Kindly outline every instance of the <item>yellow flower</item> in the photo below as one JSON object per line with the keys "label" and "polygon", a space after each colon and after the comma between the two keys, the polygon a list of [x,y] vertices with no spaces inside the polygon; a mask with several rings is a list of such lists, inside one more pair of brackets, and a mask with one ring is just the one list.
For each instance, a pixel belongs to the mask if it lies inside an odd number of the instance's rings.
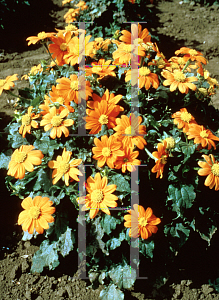
{"label": "yellow flower", "polygon": [[38,123],[33,119],[37,119],[39,116],[39,114],[35,115],[34,113],[31,113],[33,107],[31,105],[28,109],[28,110],[27,114],[23,115],[22,118],[22,124],[20,128],[19,129],[19,133],[22,134],[23,139],[28,132],[30,134],[31,127],[36,128],[38,128]]}
{"label": "yellow flower", "polygon": [[83,174],[76,168],[82,161],[82,159],[74,159],[70,161],[70,159],[72,152],[70,151],[66,151],[64,147],[64,149],[61,157],[60,154],[57,158],[57,160],[49,161],[48,166],[52,169],[54,169],[52,175],[53,180],[53,184],[56,184],[62,177],[65,182],[66,186],[69,186],[69,178],[71,178],[79,182],[79,178],[76,176],[78,175],[82,176]]}

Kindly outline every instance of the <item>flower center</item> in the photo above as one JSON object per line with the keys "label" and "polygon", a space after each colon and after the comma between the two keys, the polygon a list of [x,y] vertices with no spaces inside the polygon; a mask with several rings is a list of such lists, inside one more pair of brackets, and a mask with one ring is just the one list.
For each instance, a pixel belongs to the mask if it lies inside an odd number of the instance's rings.
{"label": "flower center", "polygon": [[131,45],[127,44],[129,45],[123,45],[123,48],[124,52],[129,53],[131,53]]}
{"label": "flower center", "polygon": [[60,46],[61,51],[66,51],[67,49],[67,44],[66,43],[62,43]]}
{"label": "flower center", "polygon": [[38,33],[37,37],[40,39],[45,39],[46,38],[46,34],[43,30],[43,32]]}
{"label": "flower center", "polygon": [[4,86],[4,85],[6,82],[6,80],[0,79],[0,87]]}
{"label": "flower center", "polygon": [[182,112],[180,117],[182,121],[189,123],[191,121],[192,117],[192,115],[190,113],[186,112]]}
{"label": "flower center", "polygon": [[200,136],[203,138],[208,138],[208,134],[206,130],[204,130],[200,132]]}
{"label": "flower center", "polygon": [[97,202],[101,203],[99,202],[102,202],[104,196],[102,190],[98,189],[94,190],[91,194],[91,201]]}
{"label": "flower center", "polygon": [[159,58],[159,60],[157,60],[156,64],[157,62],[157,66],[160,66],[165,65],[165,62],[163,58]]}
{"label": "flower center", "polygon": [[23,163],[27,157],[27,154],[24,152],[18,152],[17,154],[16,152],[15,158],[14,158],[17,163]]}
{"label": "flower center", "polygon": [[143,226],[144,227],[148,224],[147,219],[146,219],[143,217],[142,216],[139,220],[139,225]]}
{"label": "flower center", "polygon": [[103,125],[104,124],[108,124],[108,116],[103,114],[99,117],[99,123]]}
{"label": "flower center", "polygon": [[64,98],[63,97],[59,97],[55,100],[60,104],[64,104]]}
{"label": "flower center", "polygon": [[111,154],[111,149],[108,147],[104,147],[102,150],[102,155],[106,157],[109,157]]}
{"label": "flower center", "polygon": [[166,164],[167,162],[168,155],[162,155],[161,158],[161,162],[162,164]]}
{"label": "flower center", "polygon": [[145,67],[141,67],[139,70],[139,75],[142,76],[148,76],[151,72],[149,68]]}
{"label": "flower center", "polygon": [[67,172],[68,172],[68,171],[70,167],[69,163],[63,162],[61,163],[60,164],[58,168],[58,172],[59,171],[64,174]]}
{"label": "flower center", "polygon": [[125,163],[129,161],[129,159],[125,157],[124,159],[123,157],[123,162]]}
{"label": "flower center", "polygon": [[36,206],[32,206],[29,210],[29,216],[33,219],[38,219],[41,213],[41,212],[40,208]]}
{"label": "flower center", "polygon": [[70,84],[70,88],[73,90],[78,90],[78,81],[72,81]]}
{"label": "flower center", "polygon": [[185,65],[185,60],[181,57],[179,58],[178,59],[178,64],[181,65]]}
{"label": "flower center", "polygon": [[196,50],[192,49],[190,51],[189,49],[189,54],[193,56],[198,54]]}
{"label": "flower center", "polygon": [[22,116],[22,124],[25,125],[30,125],[31,121],[31,118],[29,114],[24,114],[26,115]]}
{"label": "flower center", "polygon": [[212,174],[219,177],[219,164],[218,163],[214,163],[211,168],[211,170]]}
{"label": "flower center", "polygon": [[77,29],[77,27],[71,24],[70,24],[66,26],[65,29],[67,31],[76,31]]}
{"label": "flower center", "polygon": [[51,120],[51,125],[52,123],[53,127],[57,127],[61,125],[62,121],[62,118],[59,116],[53,116]]}
{"label": "flower center", "polygon": [[175,146],[175,141],[173,137],[169,137],[164,140],[168,143],[167,144],[166,149],[173,149]]}
{"label": "flower center", "polygon": [[178,71],[173,75],[175,80],[179,82],[185,82],[186,78],[186,76],[180,71]]}
{"label": "flower center", "polygon": [[133,43],[135,45],[139,45],[137,44],[141,45],[143,42],[144,41],[140,38],[136,39],[135,39]]}
{"label": "flower center", "polygon": [[125,130],[125,134],[133,136],[134,134],[135,136],[135,131],[133,127],[131,126],[127,127]]}

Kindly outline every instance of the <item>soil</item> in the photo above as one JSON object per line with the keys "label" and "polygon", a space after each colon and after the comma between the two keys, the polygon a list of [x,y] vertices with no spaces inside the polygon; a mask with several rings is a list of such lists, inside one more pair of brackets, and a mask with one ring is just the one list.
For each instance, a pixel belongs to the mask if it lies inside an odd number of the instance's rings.
{"label": "soil", "polygon": [[[78,278],[76,273],[73,277],[64,269],[58,268],[53,271],[46,271],[42,274],[30,274],[31,260],[33,255],[39,247],[40,237],[32,241],[21,241],[22,229],[16,224],[18,215],[20,211],[20,200],[15,197],[10,196],[4,184],[4,177],[7,171],[3,171],[0,179],[1,200],[0,223],[0,299],[11,300],[35,299],[39,300],[48,299],[81,299],[86,300],[98,299],[102,286],[93,290],[89,285],[89,281]],[[148,27],[149,31],[160,38],[157,42],[160,50],[166,55],[167,59],[174,55],[174,51],[183,46],[190,47],[202,52],[209,62],[206,68],[215,79],[219,80],[219,37],[218,33],[219,23],[219,5],[206,6],[194,5],[177,0],[171,1],[158,1],[147,5],[153,12],[153,20]],[[61,5],[61,0],[32,0],[36,5],[34,10],[27,9],[17,14],[6,26],[5,30],[1,31],[0,68],[0,78],[17,73],[20,77],[28,72],[32,66],[39,64],[40,60],[46,59],[48,55],[42,47],[37,45],[28,47],[26,41],[27,36],[36,35],[39,31],[53,32],[55,28],[64,28],[63,16],[68,10]],[[182,299],[186,300],[207,299],[219,299],[219,295],[203,276],[197,272],[190,272],[189,263],[184,265],[181,261],[181,269],[179,268],[170,277],[166,284],[160,288],[156,288],[151,291],[146,291],[144,285],[141,280],[137,280],[133,289],[125,292],[125,299],[137,299],[142,300],[151,299]],[[14,98],[2,93],[0,105],[0,132],[12,118],[14,109],[13,104]],[[219,109],[219,93],[212,98],[212,104]],[[23,80],[16,83],[19,90],[29,85]],[[3,150],[7,138],[2,134],[2,142],[0,146],[0,150]],[[192,257],[187,257],[188,262],[192,261],[196,254]],[[198,259],[195,268],[201,263]],[[213,262],[209,267],[214,269]],[[18,89],[13,90],[16,95]]]}

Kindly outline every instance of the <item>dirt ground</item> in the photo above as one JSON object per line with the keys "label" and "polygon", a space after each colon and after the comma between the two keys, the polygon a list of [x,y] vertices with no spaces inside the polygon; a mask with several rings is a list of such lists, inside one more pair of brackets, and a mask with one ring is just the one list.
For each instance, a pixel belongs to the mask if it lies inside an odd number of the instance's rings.
{"label": "dirt ground", "polygon": [[[17,217],[20,211],[20,200],[10,196],[4,185],[4,177],[6,172],[1,172],[0,183],[1,196],[0,227],[0,299],[5,300],[19,300],[28,299],[45,300],[80,299],[87,300],[98,299],[102,286],[95,290],[89,287],[89,281],[82,281],[75,276],[71,277],[66,270],[58,267],[55,271],[45,272],[41,274],[30,274],[31,260],[40,243],[40,238],[33,241],[21,241],[22,233],[20,226],[16,225]],[[153,22],[148,23],[148,29],[154,35],[159,37],[158,45],[160,50],[169,58],[174,55],[174,51],[183,46],[190,47],[202,52],[209,62],[206,68],[212,76],[219,80],[219,37],[218,33],[219,23],[219,6],[215,5],[206,7],[198,5],[191,5],[178,0],[171,1],[158,1],[148,5],[153,11]],[[25,40],[28,36],[35,35],[41,31],[54,31],[54,28],[62,28],[64,24],[63,17],[67,9],[62,7],[61,0],[38,0],[38,5],[33,16],[29,11],[10,21],[7,29],[0,38],[0,78],[17,73],[19,77],[29,72],[31,67],[38,64],[41,59],[46,59],[48,55],[43,48],[35,45],[28,47]],[[146,291],[141,280],[137,280],[133,290],[125,291],[125,300],[137,299],[142,300],[151,299],[181,299],[185,300],[208,299],[219,299],[219,295],[207,282],[194,277],[186,269],[179,269],[176,274],[172,274],[164,287],[150,291]],[[5,94],[0,96],[0,132],[4,128],[11,118],[14,110],[13,99]],[[219,93],[213,97],[213,105],[219,108]],[[19,80],[16,85],[19,89],[27,86],[27,82]],[[6,139],[3,133],[0,150],[4,149],[4,143]],[[69,257],[67,261],[75,261],[74,257]],[[18,93],[15,88],[14,93]]]}

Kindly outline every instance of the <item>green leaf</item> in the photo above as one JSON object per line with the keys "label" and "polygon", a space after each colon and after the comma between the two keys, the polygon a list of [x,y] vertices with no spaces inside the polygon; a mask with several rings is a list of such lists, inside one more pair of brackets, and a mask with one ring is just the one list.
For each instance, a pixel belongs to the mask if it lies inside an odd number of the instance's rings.
{"label": "green leaf", "polygon": [[106,246],[109,250],[110,247],[110,250],[113,250],[120,246],[122,241],[125,240],[126,236],[124,232],[120,232],[119,237],[120,238],[113,238],[109,240],[106,242]]}
{"label": "green leaf", "polygon": [[103,300],[123,300],[124,298],[124,294],[121,290],[117,289],[115,285],[114,284],[110,284],[110,285],[100,292],[100,299]]}
{"label": "green leaf", "polygon": [[59,264],[59,259],[57,251],[57,242],[53,242],[52,244],[49,244],[49,240],[45,240],[41,243],[40,248],[35,254],[34,254],[32,262],[31,271],[33,273],[40,273],[42,272],[44,267],[49,267],[49,270],[54,270]]}
{"label": "green leaf", "polygon": [[190,232],[190,229],[186,228],[182,223],[177,223],[174,225],[165,225],[164,228],[164,232],[166,236],[169,240],[171,245],[171,249],[172,251],[179,250],[185,243],[188,240]]}
{"label": "green leaf", "polygon": [[167,197],[167,201],[170,200],[173,202],[172,206],[174,211],[176,212],[178,217],[183,217],[183,213],[185,209],[191,208],[196,197],[196,193],[194,191],[194,187],[191,185],[180,185],[182,186],[172,185],[173,184],[169,185],[168,190],[169,196]]}
{"label": "green leaf", "polygon": [[154,242],[152,239],[150,242],[146,241],[141,241],[140,239],[139,244],[139,253],[140,251],[143,255],[152,259],[153,258]]}
{"label": "green leaf", "polygon": [[116,228],[117,224],[121,224],[121,219],[118,219],[114,217],[111,215],[109,215],[105,214],[101,219],[100,223],[102,228],[103,228],[104,232],[105,232],[109,235],[112,231],[113,230]]}
{"label": "green leaf", "polygon": [[38,177],[35,184],[33,188],[34,191],[38,191],[42,189],[45,192],[49,192],[51,185],[52,187],[52,182],[50,178],[50,176],[48,176],[48,174],[45,170],[41,168],[40,170],[39,168],[38,174],[37,172],[38,176]]}
{"label": "green leaf", "polygon": [[123,192],[127,192],[127,194],[131,192],[130,185],[130,184],[124,177],[124,175],[120,174],[116,174],[118,175],[113,175],[111,178],[111,182],[117,186],[116,191]]}
{"label": "green leaf", "polygon": [[8,155],[6,155],[3,153],[0,154],[0,169],[7,169],[10,161],[11,160],[12,150],[10,150],[6,152]]}
{"label": "green leaf", "polygon": [[59,245],[59,250],[63,257],[67,256],[73,249],[73,245],[75,242],[75,238],[72,232],[71,233],[72,229],[68,227],[65,233],[60,236],[59,240],[60,246]]}
{"label": "green leaf", "polygon": [[127,289],[132,287],[136,279],[136,270],[132,268],[125,263],[123,264],[125,265],[119,265],[115,267],[114,267],[108,272],[109,276],[113,282],[113,283],[117,285],[120,289],[123,288]]}

